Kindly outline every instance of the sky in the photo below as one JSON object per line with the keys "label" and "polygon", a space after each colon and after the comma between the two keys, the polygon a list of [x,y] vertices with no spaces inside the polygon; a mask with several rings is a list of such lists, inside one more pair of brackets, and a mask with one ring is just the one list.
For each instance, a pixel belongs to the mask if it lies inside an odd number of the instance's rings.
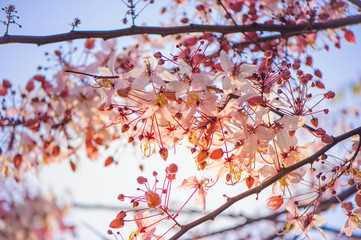
{"label": "sky", "polygon": [[[74,202],[88,204],[95,204],[99,203],[120,206],[121,204],[116,199],[119,193],[135,192],[134,186],[128,183],[133,182],[139,173],[138,167],[140,162],[145,161],[151,165],[159,164],[158,158],[143,159],[138,148],[124,148],[119,165],[107,168],[103,168],[104,160],[91,162],[87,160],[81,162],[76,173],[73,173],[67,164],[53,164],[45,167],[40,172],[37,181],[42,184],[43,191],[50,190],[59,195],[65,196],[65,202]],[[16,0],[10,1],[0,0],[0,8],[10,3],[15,5],[20,17],[18,21],[23,27],[12,26],[8,34],[17,35],[49,35],[67,32],[71,30],[70,24],[76,16],[82,21],[78,30],[106,30],[123,28],[124,26],[121,22],[127,9],[120,0],[86,1],[63,0],[59,1],[37,0]],[[341,51],[331,47],[329,52],[316,53],[313,57],[317,67],[323,70],[324,82],[329,89],[341,89],[350,86],[361,78],[361,26],[354,28],[357,44],[352,45],[342,41]],[[62,42],[39,47],[34,45],[16,44],[0,45],[0,80],[7,79],[20,85],[25,83],[36,73],[36,69],[39,65],[46,66],[52,65],[46,59],[45,52],[52,52],[60,46],[66,46]],[[108,224],[115,217],[116,212],[81,210],[77,209],[70,212],[69,220],[80,223],[79,239],[96,239],[94,233],[85,225],[90,225],[105,236]],[[159,21],[154,15],[154,9],[147,7],[138,21],[139,25],[146,21],[148,25],[157,25]],[[181,161],[172,155],[170,160],[158,167],[159,171],[172,162]],[[192,160],[189,164],[184,166],[182,172],[194,168]],[[252,214],[255,209],[242,208],[246,213]],[[182,154],[182,158],[194,159],[187,151],[186,155]],[[241,204],[251,204],[255,198],[251,198]],[[209,203],[210,207],[219,204],[218,200]],[[121,38],[119,42],[127,42],[130,38]],[[73,44],[83,44],[83,40],[76,40]],[[0,25],[0,33],[5,32],[5,27]],[[0,20],[4,19],[4,14],[0,13]],[[148,168],[148,173],[154,170]],[[123,147],[124,143],[118,143]],[[216,198],[216,194],[210,198]],[[127,167],[122,167],[123,163]]]}

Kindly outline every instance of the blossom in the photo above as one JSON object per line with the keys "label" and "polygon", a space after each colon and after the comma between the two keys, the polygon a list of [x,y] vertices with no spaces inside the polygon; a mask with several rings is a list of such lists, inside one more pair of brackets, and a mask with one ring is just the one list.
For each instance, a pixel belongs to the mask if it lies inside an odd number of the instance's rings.
{"label": "blossom", "polygon": [[156,208],[155,209],[160,207],[161,205],[161,197],[155,192],[150,190],[145,193],[145,198],[148,205],[148,207],[152,208]]}
{"label": "blossom", "polygon": [[277,121],[278,127],[276,132],[277,140],[277,144],[280,148],[284,152],[289,150],[290,146],[295,144],[296,142],[297,144],[296,139],[291,139],[290,135],[289,134],[290,131],[294,131],[303,126],[303,125],[307,120],[307,118],[302,116],[284,116],[279,120]]}
{"label": "blossom", "polygon": [[357,228],[361,228],[361,208],[357,208],[352,211],[353,212],[348,214],[348,218],[346,222],[343,226],[339,234],[340,237],[343,233],[345,233],[345,235],[349,237],[353,235],[352,234],[356,229]]}
{"label": "blossom", "polygon": [[309,240],[310,238],[308,234],[308,233],[311,228],[315,227],[323,237],[327,240],[329,239],[327,235],[324,234],[322,229],[319,227],[322,225],[326,222],[326,218],[322,216],[320,216],[316,214],[311,215],[309,214],[301,214],[295,204],[293,200],[289,200],[286,205],[286,210],[288,210],[290,214],[288,217],[289,221],[289,223],[294,224],[294,234],[298,235],[302,233],[304,233]]}
{"label": "blossom", "polygon": [[[277,181],[281,184],[282,187],[285,187],[292,183],[293,184],[298,183],[302,180],[306,170],[298,169],[294,171],[287,174],[287,175]],[[276,165],[265,165],[260,169],[260,173],[265,179],[270,178],[279,173],[280,169],[278,169],[277,170]]]}
{"label": "blossom", "polygon": [[195,176],[193,176],[183,180],[182,184],[177,188],[182,189],[190,189],[195,188],[196,193],[195,204],[197,205],[201,205],[203,208],[203,213],[206,207],[206,199],[205,199],[207,195],[206,188],[205,190],[206,184],[205,184],[208,180],[209,179],[205,179],[199,182]]}
{"label": "blossom", "polygon": [[210,171],[214,170],[218,170],[217,174],[216,175],[216,179],[218,179],[222,177],[226,172],[228,173],[236,179],[234,180],[238,180],[242,171],[242,166],[234,157],[233,155],[225,159],[224,157],[213,159],[213,161],[208,165],[207,165],[206,169]]}
{"label": "blossom", "polygon": [[148,56],[143,59],[141,68],[135,68],[128,73],[126,75],[132,78],[133,78],[132,85],[130,86],[134,89],[142,90],[149,82],[153,82],[157,84],[158,86],[165,87],[166,85],[165,81],[174,81],[175,77],[172,75],[165,69],[158,66],[154,67],[154,62],[152,58]]}
{"label": "blossom", "polygon": [[273,196],[268,199],[267,206],[273,209],[271,210],[274,211],[278,209],[282,206],[283,202],[283,197],[280,195],[276,195],[278,196]]}
{"label": "blossom", "polygon": [[148,211],[138,210],[134,217],[134,220],[136,224],[138,229],[134,232],[132,234],[129,239],[137,239],[137,236],[141,236],[141,240],[151,240],[154,235],[154,233],[159,222],[155,220],[151,221],[150,220],[150,214]]}
{"label": "blossom", "polygon": [[223,76],[222,84],[223,82],[223,89],[226,94],[233,93],[237,94],[242,95],[241,93],[251,95],[248,97],[254,96],[256,93],[251,84],[249,80],[245,79],[255,73],[258,66],[249,64],[235,65],[228,56],[223,49],[220,54],[220,63],[223,71],[227,74]]}
{"label": "blossom", "polygon": [[256,127],[249,125],[247,125],[245,131],[241,131],[240,137],[244,140],[244,146],[239,149],[239,154],[236,154],[238,158],[242,159],[249,158],[252,162],[256,157],[256,153],[266,151],[269,141],[273,139],[274,135],[272,131],[267,127],[262,125],[260,125]]}
{"label": "blossom", "polygon": [[[97,82],[102,88],[103,89],[102,94],[102,99],[100,103],[100,104],[105,103],[104,107],[102,108],[106,109],[110,106],[111,102],[111,101],[117,90],[122,89],[129,87],[130,83],[122,76],[118,76],[120,77],[112,79],[108,78],[103,78],[98,80]],[[109,67],[99,67],[98,70],[100,76],[110,76],[115,77],[117,74],[114,69],[115,57],[111,57],[108,62],[107,65]]]}

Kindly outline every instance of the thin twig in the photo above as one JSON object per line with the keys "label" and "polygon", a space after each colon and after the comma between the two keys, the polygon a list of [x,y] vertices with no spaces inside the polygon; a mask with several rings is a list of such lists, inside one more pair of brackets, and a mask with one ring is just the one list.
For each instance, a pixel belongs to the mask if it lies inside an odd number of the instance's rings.
{"label": "thin twig", "polygon": [[90,231],[99,237],[99,239],[104,240],[110,240],[105,236],[99,231],[92,226],[86,222],[81,223]]}
{"label": "thin twig", "polygon": [[[127,207],[110,205],[100,204],[91,204],[77,203],[70,205],[74,208],[86,210],[98,210],[115,211],[119,211],[121,208],[124,212],[125,211],[135,210],[133,209],[127,209]],[[219,217],[236,218],[244,218],[246,217],[240,214],[228,213],[223,213],[219,215]],[[182,210],[182,214],[197,214],[201,215],[202,211],[195,209],[188,208]],[[172,209],[168,209],[168,212],[176,212],[179,210]],[[207,215],[210,212],[206,212]]]}
{"label": "thin twig", "polygon": [[45,36],[34,36],[12,35],[7,35],[0,38],[0,44],[17,43],[24,43],[42,45],[59,42],[70,41],[70,40],[92,38],[100,38],[105,40],[113,38],[136,35],[143,34],[158,35],[165,36],[183,33],[196,33],[209,32],[225,34],[262,31],[265,32],[277,32],[289,36],[302,34],[338,28],[361,23],[361,15],[356,15],[356,16],[341,18],[322,23],[315,23],[311,25],[307,23],[299,24],[280,25],[274,24],[255,24],[235,26],[200,25],[194,25],[171,27],[139,27],[135,26],[130,28],[106,31],[72,31],[67,33]]}
{"label": "thin twig", "polygon": [[348,0],[348,1],[356,6],[360,9],[361,9],[361,1],[359,0]]}
{"label": "thin twig", "polygon": [[90,74],[76,71],[70,70],[65,70],[64,72],[70,73],[83,75],[86,76],[92,77],[96,79],[116,79],[120,77],[118,75],[106,76],[102,76]]}

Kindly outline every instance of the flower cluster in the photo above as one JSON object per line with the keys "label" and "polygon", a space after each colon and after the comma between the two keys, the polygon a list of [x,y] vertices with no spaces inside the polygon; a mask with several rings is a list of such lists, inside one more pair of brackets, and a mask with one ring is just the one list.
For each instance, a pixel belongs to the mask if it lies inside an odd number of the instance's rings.
{"label": "flower cluster", "polygon": [[[181,54],[168,58],[158,51],[154,56],[159,63],[155,66],[153,57],[145,57],[142,62],[144,68],[134,68],[129,71],[118,74],[114,69],[114,60],[110,59],[107,68],[99,68],[100,75],[96,77],[96,86],[102,88],[105,96],[100,103],[103,111],[110,112],[109,120],[115,125],[121,125],[121,131],[129,143],[138,141],[144,156],[148,157],[157,151],[165,161],[168,157],[168,152],[182,142],[187,141],[194,156],[196,167],[200,170],[217,172],[213,180],[205,179],[199,180],[194,176],[185,179],[179,189],[194,189],[195,203],[201,205],[205,211],[207,191],[224,177],[227,184],[234,185],[244,181],[249,189],[259,185],[259,178],[267,179],[308,156],[307,146],[299,146],[296,131],[302,128],[312,136],[324,143],[332,143],[334,139],[318,126],[317,114],[328,113],[327,109],[315,111],[316,106],[325,99],[332,99],[335,94],[330,91],[323,94],[313,95],[314,88],[325,88],[312,75],[303,73],[297,60],[292,65],[284,61],[276,65],[273,53],[269,51],[265,52],[261,66],[244,63],[234,63],[223,50],[218,53],[220,61],[212,71],[207,70],[207,58],[204,54],[207,42],[201,42],[194,52],[189,51],[189,45],[179,46]],[[275,210],[282,206],[290,187],[305,180],[307,170],[297,169],[274,184],[274,192],[280,191],[281,195],[270,198],[268,205]],[[138,177],[137,182],[146,186],[143,197],[131,198],[133,207],[138,207],[140,202],[146,202],[149,208],[166,211],[169,207],[162,202],[162,195],[167,196],[167,188],[161,188],[162,194],[156,192],[157,186],[150,187],[146,178]],[[109,226],[114,228],[123,227],[127,214],[121,211]],[[176,65],[175,70],[169,70],[163,66],[166,62]],[[152,221],[151,227],[153,235],[156,226]],[[143,215],[142,207],[135,216]],[[167,214],[173,218],[179,216]],[[121,195],[122,200],[126,197]]]}
{"label": "flower cluster", "polygon": [[[147,178],[141,176],[137,178],[137,182],[145,189],[140,188],[136,189],[141,192],[141,196],[128,196],[121,194],[117,197],[120,201],[124,201],[130,198],[130,202],[134,208],[142,205],[143,204],[147,204],[146,208],[137,209],[134,217],[134,221],[137,225],[137,229],[133,231],[129,237],[129,239],[137,239],[137,237],[141,237],[141,239],[152,239],[152,237],[160,239],[163,237],[155,235],[156,226],[163,220],[170,220],[174,221],[175,225],[179,225],[175,219],[175,217],[180,213],[170,213],[168,205],[169,205],[173,179],[175,181],[178,170],[178,166],[173,163],[168,166],[165,170],[166,174],[163,183],[159,183],[157,178],[158,174],[157,172],[153,172],[154,184],[151,186]],[[128,211],[120,211],[114,220],[108,225],[112,228],[120,228],[124,226],[125,222],[130,222],[133,220],[127,219],[129,212],[133,212],[134,210]],[[156,211],[157,213],[151,215],[146,209]],[[107,233],[114,234],[111,230]],[[162,184],[162,186],[157,185]]]}
{"label": "flower cluster", "polygon": [[[104,112],[100,112],[98,102],[102,98],[99,89],[88,87],[85,82],[80,83],[70,77],[64,70],[59,70],[51,80],[40,74],[33,76],[27,83],[25,87],[18,90],[8,81],[4,79],[0,88],[0,93],[3,98],[0,119],[0,127],[2,131],[2,145],[0,151],[0,176],[13,176],[16,180],[20,180],[25,172],[41,164],[48,164],[66,159],[74,171],[78,162],[77,153],[85,149],[90,159],[98,159],[100,148],[119,138],[120,131],[115,128],[109,127],[108,114]],[[57,50],[54,54],[60,65],[70,66],[62,52]],[[103,57],[105,53],[101,53],[98,58]],[[79,142],[79,135],[84,138]]]}
{"label": "flower cluster", "polygon": [[[75,226],[68,224],[63,220],[68,208],[59,206],[51,196],[44,196],[40,194],[35,195],[28,192],[25,185],[21,184],[14,185],[2,178],[0,178],[2,189],[0,197],[0,239],[7,239],[32,240],[53,239],[54,236],[60,236],[66,233],[71,234],[75,237]],[[24,200],[18,200],[22,196]]]}

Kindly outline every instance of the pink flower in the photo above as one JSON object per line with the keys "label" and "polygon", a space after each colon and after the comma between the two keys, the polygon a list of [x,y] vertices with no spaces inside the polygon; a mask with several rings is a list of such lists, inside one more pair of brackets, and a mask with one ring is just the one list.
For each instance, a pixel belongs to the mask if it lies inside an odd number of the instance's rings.
{"label": "pink flower", "polygon": [[245,64],[239,65],[235,65],[232,61],[223,49],[220,54],[220,63],[223,70],[226,74],[223,78],[222,82],[223,84],[223,89],[226,94],[231,93],[241,95],[246,94],[250,97],[256,95],[256,93],[252,86],[251,82],[245,78],[250,76],[258,70],[256,65]]}
{"label": "pink flower", "polygon": [[148,205],[148,207],[156,209],[160,207],[161,205],[161,197],[155,192],[150,190],[145,193],[145,197]]}
{"label": "pink flower", "polygon": [[268,199],[267,206],[273,209],[271,210],[274,211],[278,209],[282,206],[283,202],[283,197],[280,195],[276,195],[278,196],[273,196]]}
{"label": "pink flower", "polygon": [[[137,226],[138,230],[137,230],[131,234],[133,235],[133,234],[137,236],[139,235],[141,238],[141,240],[151,240],[154,235],[155,229],[156,231],[156,226],[158,225],[159,221],[156,220],[150,221],[151,216],[150,215],[148,211],[143,212],[141,209],[139,212],[138,210],[136,214],[134,217],[135,222]],[[133,239],[138,239],[136,238],[135,238]]]}
{"label": "pink flower", "polygon": [[152,58],[150,57],[145,57],[142,62],[142,68],[135,68],[126,75],[132,78],[133,78],[132,87],[134,89],[143,90],[146,85],[150,82],[156,83],[158,86],[165,87],[165,81],[171,81],[175,80],[174,76],[170,74],[167,70],[158,66],[154,67],[154,62]]}
{"label": "pink flower", "polygon": [[180,189],[190,189],[195,188],[195,192],[197,192],[195,200],[195,205],[201,205],[203,208],[203,214],[206,207],[206,199],[207,193],[205,189],[206,187],[207,189],[206,182],[208,182],[208,179],[205,179],[199,182],[195,176],[193,176],[184,180],[180,186],[177,187]]}
{"label": "pink flower", "polygon": [[[111,104],[111,102],[117,90],[126,88],[131,84],[121,76],[119,78],[109,79],[111,78],[106,78],[98,79],[97,82],[102,88],[103,90],[101,94],[102,99],[100,104],[105,103],[104,107],[102,108],[107,109]],[[115,57],[111,57],[108,62],[107,65],[109,67],[99,67],[98,70],[100,76],[117,76],[117,74],[114,69]]]}
{"label": "pink flower", "polygon": [[339,234],[340,237],[343,233],[345,233],[345,235],[349,237],[353,235],[352,234],[356,229],[357,228],[361,228],[361,208],[357,208],[352,211],[353,212],[348,214],[348,218],[346,222],[343,226]]}
{"label": "pink flower", "polygon": [[284,116],[279,120],[276,122],[280,125],[276,132],[277,138],[277,144],[283,152],[287,152],[292,144],[293,145],[296,140],[291,141],[291,138],[289,134],[290,131],[294,131],[302,127],[307,120],[307,118],[302,116]]}
{"label": "pink flower", "polygon": [[306,214],[301,214],[298,209],[296,205],[294,204],[293,200],[289,200],[286,205],[286,209],[289,211],[290,215],[289,216],[288,215],[289,223],[294,224],[294,228],[293,230],[295,235],[300,235],[298,234],[304,233],[309,240],[310,238],[308,234],[308,233],[311,228],[315,227],[323,237],[327,240],[329,239],[327,235],[324,234],[322,229],[319,227],[322,225],[326,222],[326,218],[315,214],[314,215]]}

